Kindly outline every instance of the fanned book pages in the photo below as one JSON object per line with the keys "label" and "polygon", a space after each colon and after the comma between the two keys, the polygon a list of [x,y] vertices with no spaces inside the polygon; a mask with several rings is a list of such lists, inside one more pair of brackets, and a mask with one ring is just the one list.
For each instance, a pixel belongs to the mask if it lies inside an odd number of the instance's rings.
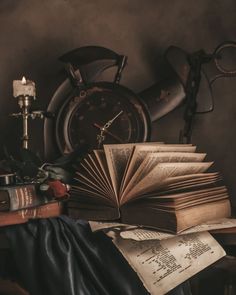
{"label": "fanned book pages", "polygon": [[206,172],[213,162],[204,162],[206,154],[196,152],[196,147],[191,145],[146,143],[142,144],[124,144],[104,145],[103,150],[95,150],[84,158],[78,167],[74,184],[71,190],[71,197],[68,202],[68,212],[71,217],[89,220],[116,220],[123,223],[147,226],[170,232],[177,233],[206,221],[227,217],[231,215],[230,203],[226,187],[218,183],[221,179],[219,173]]}

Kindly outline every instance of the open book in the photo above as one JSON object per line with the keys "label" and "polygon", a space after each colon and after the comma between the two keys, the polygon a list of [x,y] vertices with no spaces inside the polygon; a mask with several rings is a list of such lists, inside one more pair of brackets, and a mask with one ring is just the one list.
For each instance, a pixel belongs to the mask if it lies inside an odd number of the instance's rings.
{"label": "open book", "polygon": [[196,147],[191,145],[175,145],[155,143],[150,144],[124,144],[104,145],[103,150],[95,150],[86,156],[84,160],[80,163],[75,181],[71,191],[71,197],[68,203],[68,212],[71,217],[80,218],[88,220],[118,220],[123,223],[143,225],[157,228],[161,230],[177,233],[185,229],[207,221],[230,216],[230,204],[226,187],[217,185],[221,178],[218,173],[205,173],[213,162],[203,162],[206,154],[195,152]]}

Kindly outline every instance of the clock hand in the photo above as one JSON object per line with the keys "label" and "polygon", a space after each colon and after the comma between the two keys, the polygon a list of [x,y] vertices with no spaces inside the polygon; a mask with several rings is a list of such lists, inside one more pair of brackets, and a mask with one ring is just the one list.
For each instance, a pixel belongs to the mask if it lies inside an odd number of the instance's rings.
{"label": "clock hand", "polygon": [[110,120],[104,124],[105,125],[101,127],[100,130],[100,134],[97,135],[98,145],[98,147],[99,149],[102,143],[105,139],[105,135],[104,134],[110,126],[123,112],[123,110],[122,110]]}
{"label": "clock hand", "polygon": [[[118,141],[118,142],[123,143],[125,142],[121,139],[121,138],[107,130],[107,129],[102,130],[105,131],[103,132],[109,135]],[[96,123],[93,124],[93,125],[101,130],[103,127],[100,125]]]}
{"label": "clock hand", "polygon": [[103,127],[104,129],[108,129],[113,122],[123,113],[123,110],[122,110],[110,120],[106,123],[105,124]]}

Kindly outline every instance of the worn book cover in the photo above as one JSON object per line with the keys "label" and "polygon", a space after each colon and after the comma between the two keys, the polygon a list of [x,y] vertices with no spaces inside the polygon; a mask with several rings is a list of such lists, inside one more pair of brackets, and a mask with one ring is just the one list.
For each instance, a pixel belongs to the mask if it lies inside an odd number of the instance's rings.
{"label": "worn book cover", "polygon": [[0,186],[0,211],[14,211],[29,208],[34,207],[45,204],[51,201],[47,196],[39,193],[36,188],[35,184],[18,184],[20,185],[8,186]]}
{"label": "worn book cover", "polygon": [[0,212],[0,227],[9,225],[26,223],[27,222],[31,219],[45,218],[56,217],[62,214],[62,206],[59,202],[55,201],[50,203],[27,209],[23,209],[16,211],[4,212]]}

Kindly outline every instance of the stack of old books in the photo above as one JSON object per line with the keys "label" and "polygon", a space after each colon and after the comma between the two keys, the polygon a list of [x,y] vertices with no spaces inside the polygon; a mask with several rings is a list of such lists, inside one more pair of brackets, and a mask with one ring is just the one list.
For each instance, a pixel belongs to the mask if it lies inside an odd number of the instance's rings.
{"label": "stack of old books", "polygon": [[0,226],[4,226],[8,225],[26,223],[30,219],[43,218],[54,217],[60,215],[62,210],[61,203],[57,199],[41,194],[35,184],[17,184],[19,185],[0,186]]}
{"label": "stack of old books", "polygon": [[[196,147],[192,145],[186,145],[155,143],[138,143],[136,144],[122,144],[104,145],[103,150],[95,150],[90,153],[80,162],[67,204],[67,212],[70,217],[88,220],[103,221],[113,221],[156,228],[163,231],[178,233],[188,228],[208,221],[231,216],[231,207],[226,187],[221,184],[221,176],[216,172],[206,172],[213,162],[204,162],[206,154],[196,152]],[[60,199],[41,194],[33,183],[11,186],[0,186],[0,226],[23,223],[34,218],[45,218],[57,216],[63,212]]]}
{"label": "stack of old books", "polygon": [[173,233],[178,233],[188,228],[208,221],[231,216],[231,210],[230,203],[226,187],[221,184],[221,176],[216,172],[206,172],[213,162],[204,162],[206,154],[196,152],[196,147],[191,145],[174,145],[158,143],[148,143],[144,144],[130,144],[104,145],[103,150],[94,150],[80,163],[74,184],[71,191],[71,196],[68,202],[68,213],[71,217],[89,220],[117,221],[122,223],[146,226]]}

